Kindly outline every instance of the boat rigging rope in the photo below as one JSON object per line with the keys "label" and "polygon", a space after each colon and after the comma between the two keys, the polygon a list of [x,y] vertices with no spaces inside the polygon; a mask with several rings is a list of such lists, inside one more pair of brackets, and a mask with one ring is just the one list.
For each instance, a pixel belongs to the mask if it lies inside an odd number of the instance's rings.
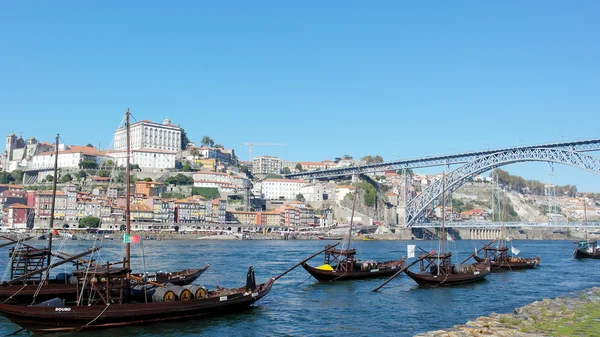
{"label": "boat rigging rope", "polygon": [[[17,243],[16,244],[13,250],[13,254],[10,254],[10,258],[2,278],[2,282],[4,282],[8,281],[7,278],[10,270],[11,271],[13,270],[12,269],[14,258],[15,253],[21,249],[22,248],[22,244],[21,237],[18,237]],[[20,253],[18,257],[20,260]],[[23,239],[24,241],[24,236]]]}
{"label": "boat rigging rope", "polygon": [[[39,293],[44,285],[44,283],[48,280],[50,272],[52,268],[50,267],[57,261],[58,257],[54,255],[53,256],[51,251],[48,252],[51,256],[50,263],[47,267],[46,271],[43,275],[33,296],[32,304],[34,304],[36,300]],[[63,238],[61,241],[57,251],[61,251],[63,249],[66,239],[67,238]]]}
{"label": "boat rigging rope", "polygon": [[94,322],[103,315],[110,306],[112,304],[108,303],[101,313],[95,318],[93,319],[89,322],[83,326],[78,329],[77,328],[77,333],[78,332],[87,327]]}
{"label": "boat rigging rope", "polygon": [[22,291],[26,286],[27,288],[27,284],[24,284],[23,287],[6,299],[6,301],[5,299],[3,303],[5,303],[10,300],[16,295]]}
{"label": "boat rigging rope", "polygon": [[[76,301],[78,307],[82,304],[81,298],[82,300],[84,289],[85,289],[85,285],[87,281],[93,258],[93,251],[88,261],[88,265],[86,269],[86,272],[82,281],[81,287],[81,291]],[[94,242],[94,244],[92,248],[96,248],[97,237],[96,235]]]}
{"label": "boat rigging rope", "polygon": [[301,282],[297,284],[296,285],[296,286],[300,285],[309,280],[312,276],[309,276],[308,278]]}
{"label": "boat rigging rope", "polygon": [[6,337],[14,335],[24,330],[25,330],[25,328],[21,328],[21,329],[15,331],[4,336],[6,336]]}

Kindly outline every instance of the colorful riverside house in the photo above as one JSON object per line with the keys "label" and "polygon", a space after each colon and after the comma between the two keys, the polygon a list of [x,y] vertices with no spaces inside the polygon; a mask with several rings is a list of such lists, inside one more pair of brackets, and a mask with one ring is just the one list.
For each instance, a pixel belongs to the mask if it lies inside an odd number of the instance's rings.
{"label": "colorful riverside house", "polygon": [[[35,193],[34,210],[37,218],[44,219],[49,219],[51,215],[52,191],[38,191]],[[67,195],[63,192],[57,191],[56,194],[54,214],[55,219],[64,219],[67,206]]]}
{"label": "colorful riverside house", "polygon": [[262,225],[265,226],[279,226],[281,223],[281,216],[282,210],[274,210],[272,211],[260,212],[258,216],[259,218],[258,222]]}
{"label": "colorful riverside house", "polygon": [[165,192],[165,185],[159,182],[138,181],[135,185],[135,193],[144,195],[146,198],[153,197],[158,197],[161,193]]}
{"label": "colorful riverside house", "polygon": [[259,212],[234,211],[227,211],[227,221],[233,221],[237,222],[241,224],[254,225],[261,225],[260,220]]}
{"label": "colorful riverside house", "polygon": [[222,199],[213,199],[211,203],[212,205],[212,217],[211,221],[214,223],[225,223],[226,221],[226,200]]}
{"label": "colorful riverside house", "polygon": [[202,206],[201,203],[195,200],[191,197],[186,198],[175,201],[175,223],[196,223],[200,222],[200,210]]}
{"label": "colorful riverside house", "polygon": [[5,228],[16,229],[27,229],[28,227],[33,225],[33,217],[32,215],[33,211],[32,207],[27,206],[19,203],[14,203],[4,210],[4,216],[3,220]]}
{"label": "colorful riverside house", "polygon": [[[130,205],[130,217],[132,221],[139,222],[153,222],[153,210],[148,206],[144,204],[140,204],[138,205]],[[144,229],[135,225],[134,225],[134,229]]]}

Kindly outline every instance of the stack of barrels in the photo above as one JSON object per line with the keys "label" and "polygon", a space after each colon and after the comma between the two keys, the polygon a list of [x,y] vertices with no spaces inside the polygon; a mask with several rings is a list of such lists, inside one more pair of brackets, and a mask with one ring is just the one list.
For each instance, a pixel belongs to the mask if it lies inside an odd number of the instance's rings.
{"label": "stack of barrels", "polygon": [[169,283],[167,283],[163,286],[156,286],[148,284],[144,285],[137,285],[131,288],[130,294],[133,299],[140,302],[162,302],[185,301],[204,298],[208,295],[208,291],[205,287],[196,285],[190,285],[180,286]]}

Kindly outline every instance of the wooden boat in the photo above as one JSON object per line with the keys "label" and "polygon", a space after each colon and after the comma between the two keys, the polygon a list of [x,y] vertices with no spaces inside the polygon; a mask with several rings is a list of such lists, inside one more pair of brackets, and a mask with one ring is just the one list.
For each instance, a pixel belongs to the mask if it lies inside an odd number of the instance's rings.
{"label": "wooden boat", "polygon": [[472,264],[464,264],[469,258],[460,264],[453,264],[451,260],[452,253],[445,251],[446,236],[445,227],[445,173],[442,179],[442,209],[441,232],[441,252],[433,253],[419,254],[418,260],[420,268],[418,272],[410,271],[407,267],[403,271],[420,286],[427,286],[431,287],[448,286],[475,282],[483,280],[490,272],[491,267],[489,261],[470,263]]}
{"label": "wooden boat", "polygon": [[342,238],[342,236],[317,236],[318,239],[323,240],[341,240]]}
{"label": "wooden boat", "polygon": [[345,249],[335,249],[334,246],[326,246],[324,253],[324,264],[317,267],[310,266],[305,262],[302,263],[303,268],[312,276],[319,281],[327,281],[365,279],[390,276],[396,273],[404,264],[405,258],[403,257],[397,260],[382,262],[371,260],[356,260],[356,249],[351,248],[353,223],[357,195],[355,193],[353,204],[347,244]]}
{"label": "wooden boat", "polygon": [[[228,313],[247,308],[269,293],[277,277],[270,278],[267,282],[256,285],[254,271],[250,266],[246,276],[246,286],[237,288],[220,288],[210,291],[203,287],[195,285],[178,286],[172,285],[162,285],[154,282],[141,280],[144,284],[132,285],[131,280],[141,281],[130,272],[130,242],[126,241],[125,254],[122,262],[97,265],[74,271],[73,276],[80,290],[75,305],[66,305],[60,297],[34,305],[24,306],[0,303],[0,313],[13,322],[34,333],[51,332],[69,332],[87,329],[108,328],[131,325],[136,325],[193,318]],[[130,115],[127,109],[126,118],[127,154],[126,159],[126,235],[130,234],[130,201],[131,195],[130,172]]]}
{"label": "wooden boat", "polygon": [[[484,250],[484,254],[483,259],[476,254],[472,255],[474,259],[479,262],[483,262],[489,260],[492,271],[507,270],[513,270],[532,269],[540,264],[540,257],[531,258],[517,257],[519,251],[511,246],[511,252],[513,256],[509,256],[509,249],[506,243],[507,239],[505,235],[505,228],[504,224],[506,215],[506,191],[504,191],[504,203],[502,219],[502,224],[501,237],[498,241],[493,240],[478,251]],[[498,243],[496,247],[491,247],[494,242]]]}
{"label": "wooden boat", "polygon": [[484,257],[482,258],[475,255],[474,259],[479,262],[483,262],[487,259],[490,263],[492,271],[505,270],[511,270],[532,269],[540,264],[540,257],[538,256],[534,258],[528,258],[509,256],[508,251],[508,247],[488,247],[484,249]]}
{"label": "wooden boat", "polygon": [[[589,238],[588,229],[586,228],[585,236],[585,240],[578,241],[574,242],[576,246],[573,254],[575,259],[600,259],[600,246],[596,240],[591,241]],[[584,223],[588,223],[587,222],[586,202],[584,200]]]}

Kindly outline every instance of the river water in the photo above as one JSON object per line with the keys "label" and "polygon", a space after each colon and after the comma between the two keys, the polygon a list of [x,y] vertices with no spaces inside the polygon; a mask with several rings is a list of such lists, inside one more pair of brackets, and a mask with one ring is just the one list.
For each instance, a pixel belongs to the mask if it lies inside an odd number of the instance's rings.
{"label": "river water", "polygon": [[[404,274],[398,277],[377,293],[370,292],[385,279],[324,283],[318,283],[300,266],[276,282],[270,293],[245,312],[209,318],[81,333],[86,336],[203,336],[410,336],[422,332],[450,327],[493,312],[507,313],[518,307],[540,299],[561,296],[570,292],[599,285],[600,261],[588,260],[572,260],[573,243],[566,241],[513,241],[513,245],[520,250],[519,256],[528,257],[541,256],[541,264],[537,269],[489,274],[485,281],[474,284],[444,288],[420,288]],[[298,262],[323,248],[326,242],[315,240],[261,240],[251,241],[179,240],[175,241],[146,241],[132,246],[132,264],[135,272],[145,271],[172,270],[200,267],[207,263],[212,265],[195,283],[207,286],[211,289],[218,285],[225,287],[237,287],[245,285],[245,276],[249,266],[254,266],[257,283],[265,282],[269,277],[278,275]],[[391,260],[406,255],[406,244],[416,244],[425,250],[438,249],[436,241],[359,241],[354,243],[359,259]],[[101,242],[99,262],[121,260],[124,246],[119,240]],[[450,249],[460,262],[482,244],[477,241],[460,240],[450,243]],[[79,252],[94,245],[93,241],[54,242],[54,248],[67,252]],[[5,335],[20,328],[0,316],[0,334]],[[0,266],[6,266],[8,248],[0,248]],[[321,265],[322,255],[310,261],[312,265]],[[69,267],[61,267],[55,273],[67,271]]]}

